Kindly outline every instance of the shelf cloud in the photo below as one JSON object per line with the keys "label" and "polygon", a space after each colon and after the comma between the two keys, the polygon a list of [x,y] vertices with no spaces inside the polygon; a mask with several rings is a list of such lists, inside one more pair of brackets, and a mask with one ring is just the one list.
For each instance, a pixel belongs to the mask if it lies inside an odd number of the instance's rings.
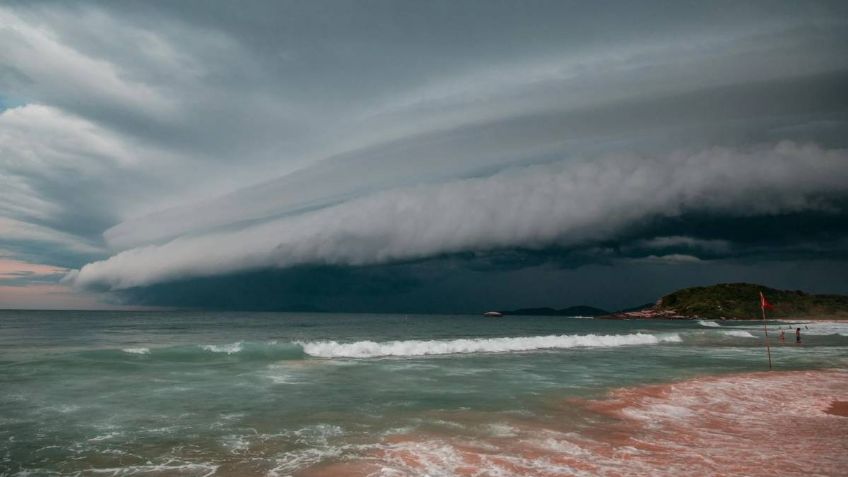
{"label": "shelf cloud", "polygon": [[614,156],[591,160],[577,160],[509,169],[487,177],[451,181],[439,184],[393,189],[321,209],[227,231],[178,238],[165,244],[145,246],[124,251],[106,260],[87,264],[68,278],[76,285],[119,289],[148,285],[162,281],[222,274],[267,267],[288,267],[307,264],[368,265],[469,251],[578,245],[591,240],[615,237],[629,226],[657,218],[678,216],[688,213],[708,213],[737,216],[776,215],[807,211],[823,211],[841,215],[840,202],[848,197],[848,150],[823,150],[815,146],[781,143],[775,146],[744,150],[716,148],[694,153],[678,153],[655,157]]}

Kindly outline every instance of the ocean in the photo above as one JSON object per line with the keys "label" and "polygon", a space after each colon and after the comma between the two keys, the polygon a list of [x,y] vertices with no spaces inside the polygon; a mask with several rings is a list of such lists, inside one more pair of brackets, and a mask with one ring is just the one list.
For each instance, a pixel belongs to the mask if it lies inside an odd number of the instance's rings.
{"label": "ocean", "polygon": [[[576,317],[350,314],[200,312],[4,311],[0,313],[0,475],[364,476],[675,475],[709,474],[840,475],[848,466],[848,418],[825,411],[834,400],[848,400],[848,323],[801,323],[802,345],[796,345],[790,323],[769,322],[774,370],[769,373],[761,322],[665,321],[615,321]],[[776,339],[779,327],[786,328],[786,342]]]}

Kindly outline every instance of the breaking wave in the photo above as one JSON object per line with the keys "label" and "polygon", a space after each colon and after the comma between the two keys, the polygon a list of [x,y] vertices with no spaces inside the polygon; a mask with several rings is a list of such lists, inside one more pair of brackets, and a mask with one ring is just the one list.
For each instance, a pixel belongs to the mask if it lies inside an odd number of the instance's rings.
{"label": "breaking wave", "polygon": [[[96,355],[117,353],[127,359],[161,360],[186,362],[216,360],[295,360],[309,358],[350,358],[405,357],[458,354],[524,352],[551,349],[586,348],[600,348],[677,343],[682,341],[681,335],[674,333],[663,333],[653,334],[639,332],[630,334],[614,334],[606,335],[586,334],[488,338],[447,339],[443,340],[404,340],[379,342],[367,340],[344,343],[335,341],[278,341],[258,342],[240,341],[229,343],[166,346],[134,347],[95,351]],[[727,335],[752,337],[744,331],[727,331]]]}
{"label": "breaking wave", "polygon": [[750,332],[742,330],[727,330],[729,331],[724,331],[723,333],[728,336],[748,338],[755,338],[755,336],[750,333]]}
{"label": "breaking wave", "polygon": [[237,353],[242,351],[242,342],[235,342],[235,343],[219,345],[202,345],[201,348],[207,351],[218,353],[223,353],[230,354]]}
{"label": "breaking wave", "polygon": [[624,335],[557,335],[526,337],[518,337],[442,340],[412,340],[383,342],[361,341],[350,343],[339,343],[335,341],[306,342],[300,344],[307,355],[324,358],[364,358],[393,356],[398,357],[453,354],[517,352],[547,349],[559,349],[589,347],[611,347],[641,345],[653,345],[665,342],[681,342],[681,337],[676,334],[656,335],[639,333]]}
{"label": "breaking wave", "polygon": [[719,327],[722,326],[713,321],[701,320],[697,321],[701,326],[708,327]]}
{"label": "breaking wave", "polygon": [[150,352],[149,348],[143,347],[136,347],[134,348],[126,348],[122,349],[123,352],[133,354],[147,354]]}
{"label": "breaking wave", "polygon": [[[157,360],[179,362],[202,362],[212,360],[254,360],[259,361],[301,359],[305,358],[302,348],[298,344],[287,342],[282,343],[270,342],[251,342],[240,341],[231,343],[140,347],[129,347],[120,349],[120,354],[127,359]],[[117,350],[102,350],[94,353],[113,353]]]}

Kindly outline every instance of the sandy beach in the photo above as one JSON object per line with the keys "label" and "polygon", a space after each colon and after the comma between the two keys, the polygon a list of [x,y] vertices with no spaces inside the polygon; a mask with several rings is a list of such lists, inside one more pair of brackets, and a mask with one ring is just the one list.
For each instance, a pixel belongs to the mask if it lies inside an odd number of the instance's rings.
{"label": "sandy beach", "polygon": [[[485,437],[444,433],[414,433],[392,436],[376,445],[369,458],[316,467],[297,475],[307,476],[375,476],[451,475],[462,476],[548,476],[581,475],[618,476],[657,475],[738,475],[759,476],[844,475],[848,458],[848,372],[841,370],[768,372],[699,378],[668,384],[617,389],[597,401],[569,399],[553,404],[545,421],[489,415],[490,425],[500,426],[502,435]],[[453,414],[448,418],[470,429],[488,418],[476,412],[464,416]]]}

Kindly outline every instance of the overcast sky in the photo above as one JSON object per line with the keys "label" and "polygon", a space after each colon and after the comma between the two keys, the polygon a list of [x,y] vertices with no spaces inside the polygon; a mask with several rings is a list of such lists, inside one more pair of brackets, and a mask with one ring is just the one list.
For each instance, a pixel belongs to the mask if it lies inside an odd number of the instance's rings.
{"label": "overcast sky", "polygon": [[151,306],[250,309],[434,312],[586,304],[612,309],[641,304],[680,287],[722,281],[752,281],[776,287],[848,294],[848,2],[585,2],[399,1],[207,2],[12,2],[0,6],[0,308],[89,308]]}

